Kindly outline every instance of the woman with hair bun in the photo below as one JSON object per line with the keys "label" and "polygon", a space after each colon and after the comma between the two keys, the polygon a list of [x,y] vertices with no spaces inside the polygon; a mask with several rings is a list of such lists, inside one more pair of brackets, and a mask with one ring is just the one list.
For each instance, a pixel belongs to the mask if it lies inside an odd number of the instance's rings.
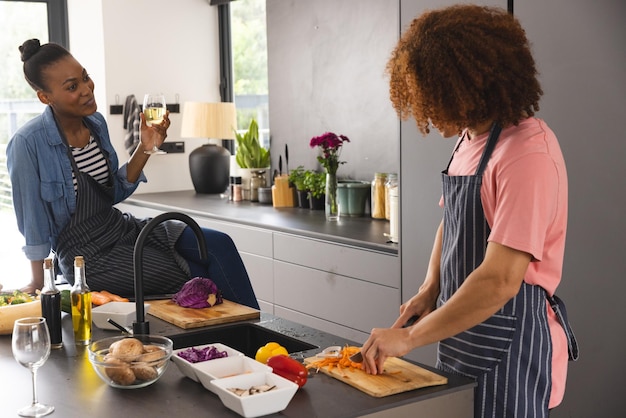
{"label": "woman with hair bun", "polygon": [[[53,251],[64,278],[70,283],[74,282],[73,261],[76,254],[85,257],[89,286],[94,290],[106,290],[124,296],[134,296],[133,248],[138,235],[149,219],[137,219],[129,214],[123,214],[113,206],[133,194],[140,182],[147,182],[143,169],[151,155],[144,153],[165,140],[170,123],[168,112],[160,124],[148,127],[141,113],[141,142],[126,164],[120,166],[103,116],[98,112],[94,94],[94,83],[85,68],[62,46],[52,43],[41,45],[38,39],[30,39],[18,48],[21,54],[25,79],[36,93],[39,100],[47,106],[42,114],[29,121],[17,131],[7,146],[7,164],[12,185],[13,201],[19,230],[25,237],[24,251],[32,266],[32,281],[24,290],[32,292],[43,287],[43,260]],[[196,239],[191,229],[181,222],[168,221],[155,228],[148,237],[143,257],[144,294],[160,294],[175,293],[193,276],[207,277],[214,281],[226,299],[257,308],[258,304],[242,261],[230,237],[218,231],[203,229],[209,253],[209,260],[200,260]]]}
{"label": "woman with hair bun", "polygon": [[435,127],[444,137],[459,136],[451,158],[442,173],[443,193],[440,203],[443,209],[443,217],[436,234],[425,279],[417,294],[400,306],[400,316],[389,329],[374,329],[362,348],[363,368],[371,374],[381,373],[387,357],[404,355],[415,348],[438,342],[437,367],[447,372],[476,379],[474,417],[547,417],[550,409],[560,404],[564,394],[568,360],[578,358],[577,342],[568,323],[563,303],[554,293],[561,280],[566,235],[568,186],[565,163],[556,136],[544,121],[534,117],[542,91],[538,81],[536,68],[524,30],[515,18],[502,9],[469,5],[459,5],[426,12],[415,19],[396,45],[387,66],[392,104],[402,119],[413,117],[423,135]]}

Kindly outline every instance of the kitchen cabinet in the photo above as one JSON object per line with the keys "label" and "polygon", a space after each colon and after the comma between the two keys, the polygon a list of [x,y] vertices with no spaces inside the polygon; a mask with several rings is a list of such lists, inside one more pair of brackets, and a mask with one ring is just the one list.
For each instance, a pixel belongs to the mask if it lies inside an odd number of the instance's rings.
{"label": "kitchen cabinet", "polygon": [[[343,219],[340,224],[326,222],[322,211],[312,211],[293,208],[281,209],[249,202],[233,204],[211,195],[198,195],[190,191],[137,195],[118,205],[119,209],[139,217],[153,217],[165,211],[178,211],[191,216],[201,226],[222,231],[232,238],[243,260],[262,311],[304,324],[326,332],[342,335],[360,343],[364,342],[371,328],[389,326],[397,316],[401,298],[400,263],[396,244],[387,243],[382,231],[388,223],[367,218]],[[369,236],[365,231],[369,228],[373,231]]]}

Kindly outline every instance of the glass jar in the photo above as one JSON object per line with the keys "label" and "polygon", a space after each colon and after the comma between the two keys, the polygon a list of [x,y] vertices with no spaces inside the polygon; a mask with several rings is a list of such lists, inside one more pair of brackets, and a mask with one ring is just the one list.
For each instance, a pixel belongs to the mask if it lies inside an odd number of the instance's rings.
{"label": "glass jar", "polygon": [[265,170],[255,170],[251,172],[250,187],[250,200],[254,202],[258,202],[259,200],[258,193],[258,189],[266,186]]}
{"label": "glass jar", "polygon": [[385,219],[390,220],[391,216],[390,203],[391,205],[390,192],[393,188],[397,190],[398,186],[398,177],[397,173],[387,173],[387,179],[385,185]]}
{"label": "glass jar", "polygon": [[372,182],[371,193],[371,214],[372,218],[377,219],[385,219],[385,204],[386,196],[385,189],[386,177],[386,173],[377,172]]}

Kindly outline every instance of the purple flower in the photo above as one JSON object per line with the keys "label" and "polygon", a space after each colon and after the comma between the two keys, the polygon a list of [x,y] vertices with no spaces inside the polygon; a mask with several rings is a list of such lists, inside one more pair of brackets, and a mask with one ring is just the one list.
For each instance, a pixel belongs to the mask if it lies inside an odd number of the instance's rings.
{"label": "purple flower", "polygon": [[319,136],[313,137],[310,141],[310,148],[320,147],[322,153],[317,158],[321,165],[331,174],[336,174],[339,165],[346,163],[342,161],[339,161],[339,157],[342,145],[346,142],[350,142],[349,138],[343,135],[337,135],[331,132],[327,132]]}

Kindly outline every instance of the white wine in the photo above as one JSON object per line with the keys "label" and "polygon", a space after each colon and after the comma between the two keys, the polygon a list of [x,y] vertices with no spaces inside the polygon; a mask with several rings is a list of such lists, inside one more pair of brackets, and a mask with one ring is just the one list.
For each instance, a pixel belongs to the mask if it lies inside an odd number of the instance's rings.
{"label": "white wine", "polygon": [[151,126],[153,124],[160,124],[163,120],[165,113],[165,107],[157,107],[149,106],[142,110],[146,119],[147,126]]}

